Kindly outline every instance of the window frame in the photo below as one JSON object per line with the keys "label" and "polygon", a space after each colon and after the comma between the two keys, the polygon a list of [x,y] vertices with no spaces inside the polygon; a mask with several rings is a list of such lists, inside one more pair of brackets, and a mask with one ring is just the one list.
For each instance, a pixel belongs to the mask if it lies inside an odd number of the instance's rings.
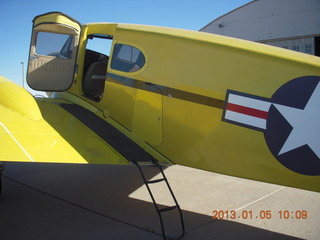
{"label": "window frame", "polygon": [[[136,45],[136,44],[130,42],[114,41],[113,40],[112,49],[112,53],[110,57],[109,65],[109,69],[113,71],[121,72],[123,74],[135,74],[140,72],[144,70],[148,62],[147,56],[145,52],[141,47]],[[121,50],[121,48],[117,49],[118,44],[119,45],[123,45],[131,47],[136,49],[139,51],[139,55],[136,57],[136,61],[134,62],[121,58],[121,62],[119,59],[117,63],[128,64],[132,64],[131,68],[130,70],[126,70],[116,67],[115,66],[115,62],[118,57]],[[140,57],[141,53],[143,58],[143,62],[142,66],[137,69],[134,69],[138,62]],[[133,56],[134,58],[134,54],[130,56],[132,57]]]}

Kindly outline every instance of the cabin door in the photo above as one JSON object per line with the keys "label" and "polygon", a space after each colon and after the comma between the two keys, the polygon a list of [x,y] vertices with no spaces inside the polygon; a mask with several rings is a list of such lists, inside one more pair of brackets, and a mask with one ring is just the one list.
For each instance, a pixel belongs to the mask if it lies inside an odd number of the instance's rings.
{"label": "cabin door", "polygon": [[30,87],[35,90],[46,91],[64,91],[71,87],[74,77],[76,63],[76,59],[80,33],[81,29],[81,25],[76,21],[61,13],[53,12],[35,17],[33,21],[33,26],[27,76],[27,81]]}
{"label": "cabin door", "polygon": [[132,132],[136,135],[140,137],[145,141],[154,146],[159,146],[162,141],[162,109],[163,107],[161,90],[154,86],[148,84],[146,87],[149,91],[137,89],[136,98],[133,117]]}

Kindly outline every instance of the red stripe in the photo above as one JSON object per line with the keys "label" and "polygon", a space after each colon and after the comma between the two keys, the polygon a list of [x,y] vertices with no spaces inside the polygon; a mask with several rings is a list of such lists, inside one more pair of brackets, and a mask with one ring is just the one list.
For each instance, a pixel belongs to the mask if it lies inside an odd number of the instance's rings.
{"label": "red stripe", "polygon": [[267,119],[268,113],[268,112],[260,110],[247,107],[234,104],[230,103],[228,103],[227,108],[227,110],[233,111],[239,113],[248,115],[259,118],[266,119]]}

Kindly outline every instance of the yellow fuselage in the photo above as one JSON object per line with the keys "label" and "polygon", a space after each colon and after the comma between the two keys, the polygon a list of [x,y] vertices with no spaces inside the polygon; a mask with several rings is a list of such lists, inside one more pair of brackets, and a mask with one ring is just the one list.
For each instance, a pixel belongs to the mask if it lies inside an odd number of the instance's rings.
{"label": "yellow fuselage", "polygon": [[[37,99],[37,104],[29,109],[38,109],[32,116],[33,121],[19,119],[9,124],[8,119],[3,120],[10,128],[17,129],[19,124],[30,125],[30,136],[26,137],[33,145],[31,133],[45,129],[47,136],[56,136],[56,142],[66,149],[64,154],[69,154],[68,158],[61,157],[59,162],[120,163],[129,163],[128,159],[113,149],[105,150],[107,142],[86,129],[86,124],[77,122],[79,131],[74,134],[64,130],[54,132],[51,128],[68,128],[70,117],[56,105],[63,103],[72,103],[82,106],[113,126],[148,152],[159,161],[179,164],[225,174],[311,190],[320,191],[320,174],[310,174],[293,170],[281,163],[270,149],[271,140],[267,140],[269,115],[262,120],[267,122],[267,126],[260,128],[255,126],[251,127],[250,123],[235,124],[234,120],[228,121],[227,116],[229,96],[242,96],[246,99],[257,99],[269,104],[271,109],[275,93],[292,80],[307,76],[320,76],[320,58],[265,45],[211,34],[175,29],[136,25],[107,23],[86,24],[77,30],[79,34],[75,70],[68,89],[64,91],[54,91],[51,99]],[[113,39],[101,96],[97,100],[87,95],[84,87],[86,48],[88,35],[110,35]],[[138,50],[144,57],[143,65],[129,70],[122,70],[115,65],[119,58],[117,46],[131,46],[133,51]],[[37,147],[32,149],[38,157],[36,161],[46,161],[45,149],[50,148],[53,152],[62,150],[46,147],[54,142],[49,140],[38,138]],[[42,114],[51,119],[60,118],[55,124],[48,121],[36,119]],[[34,24],[35,28],[49,19],[35,18]],[[99,149],[101,154],[90,153],[90,149]],[[11,97],[14,105],[19,105],[17,98]],[[81,137],[81,132],[83,136],[92,136],[92,141]],[[84,153],[80,157],[75,153],[83,149]],[[2,155],[8,155],[5,149],[1,149]],[[18,156],[14,160],[29,160]],[[55,22],[72,21],[66,18]],[[101,156],[96,162],[92,156]],[[67,138],[60,131],[66,131]],[[6,99],[1,97],[2,105]],[[45,31],[44,27],[37,31]],[[250,108],[244,106],[243,111]],[[12,115],[9,120],[16,119]]]}

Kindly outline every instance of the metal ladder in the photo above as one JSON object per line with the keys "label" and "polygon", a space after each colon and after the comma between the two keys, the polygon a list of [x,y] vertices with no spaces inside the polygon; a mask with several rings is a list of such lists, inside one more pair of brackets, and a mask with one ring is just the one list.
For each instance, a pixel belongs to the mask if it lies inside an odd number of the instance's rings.
{"label": "metal ladder", "polygon": [[[136,166],[137,166],[151,198],[157,212],[160,221],[162,233],[164,240],[168,239],[165,233],[164,225],[162,215],[162,213],[170,211],[177,209],[180,216],[180,220],[182,233],[176,238],[174,239],[179,239],[183,237],[185,233],[185,228],[181,209],[170,186],[161,166],[160,165],[156,160],[152,159],[151,161],[154,165],[156,167],[159,169],[162,176],[163,177],[155,180],[147,180],[143,171],[140,164],[136,161],[133,161]],[[165,182],[168,189],[174,201],[175,205],[169,207],[161,208],[159,206],[156,201],[150,188],[148,185],[157,183],[165,181],[163,182]]]}
{"label": "metal ladder", "polygon": [[[162,235],[164,240],[170,239],[166,236],[165,232],[162,215],[161,214],[165,212],[171,211],[175,209],[177,209],[180,216],[181,229],[182,233],[176,238],[174,239],[179,239],[183,237],[185,233],[185,229],[183,219],[182,212],[177,200],[169,184],[168,180],[165,175],[160,165],[156,160],[152,159],[151,161],[154,165],[156,167],[159,169],[162,176],[162,178],[157,179],[148,181],[145,176],[140,164],[136,161],[132,161],[138,168],[144,183],[146,186],[148,190],[150,196],[152,200],[154,206],[158,214],[161,226]],[[151,184],[157,183],[165,181],[163,182],[165,182],[175,204],[175,205],[169,207],[161,208],[160,208],[155,199],[149,186]]]}

